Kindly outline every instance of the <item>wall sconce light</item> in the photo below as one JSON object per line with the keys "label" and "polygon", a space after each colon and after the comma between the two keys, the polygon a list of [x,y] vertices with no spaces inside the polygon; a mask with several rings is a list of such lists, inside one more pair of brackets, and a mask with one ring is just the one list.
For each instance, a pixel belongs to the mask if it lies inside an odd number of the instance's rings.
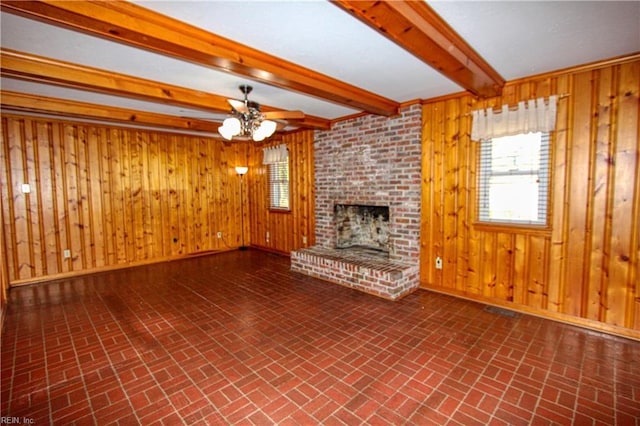
{"label": "wall sconce light", "polygon": [[235,169],[238,175],[242,176],[248,172],[248,167],[246,166],[236,166]]}

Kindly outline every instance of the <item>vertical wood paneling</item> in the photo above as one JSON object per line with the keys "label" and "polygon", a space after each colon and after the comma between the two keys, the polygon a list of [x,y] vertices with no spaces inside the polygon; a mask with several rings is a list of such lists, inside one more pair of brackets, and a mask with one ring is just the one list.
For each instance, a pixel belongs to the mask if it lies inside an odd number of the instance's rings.
{"label": "vertical wood paneling", "polygon": [[[465,219],[466,222],[467,242],[464,254],[468,260],[467,284],[464,283],[465,291],[475,295],[482,295],[483,291],[483,286],[481,280],[481,234],[473,231],[473,223],[471,219],[475,214],[478,208],[475,195],[477,186],[477,164],[475,160],[479,154],[478,145],[471,143],[470,134],[471,125],[470,116],[471,108],[468,106],[466,110],[467,118],[464,128],[468,136],[464,143],[468,146],[469,154],[467,158],[469,165],[469,175],[465,185],[468,185],[467,197],[470,207],[467,211]],[[464,104],[469,105],[468,101]]]}
{"label": "vertical wood paneling", "polygon": [[[569,189],[567,185],[569,167],[567,167],[571,134],[569,126],[569,103],[565,98],[558,102],[556,125],[556,130],[553,135],[553,145],[551,151],[552,164],[551,171],[551,191],[550,195],[551,213],[551,239],[552,243],[550,253],[549,276],[555,278],[548,283],[548,301],[547,309],[553,312],[563,312],[564,300],[562,296],[567,282],[566,271],[567,245],[565,238],[569,222],[567,218]],[[558,77],[557,88],[558,94],[568,94],[573,92],[571,84],[572,79],[567,75]]]}
{"label": "vertical wood paneling", "polygon": [[[5,239],[5,207],[8,203],[4,196],[0,196],[0,334],[3,327],[4,314],[7,302],[7,293],[9,286],[9,266],[7,254],[7,245]],[[1,128],[0,137],[0,194],[7,194],[8,171],[6,170],[7,162],[5,147],[9,144],[6,143],[6,124],[4,121],[0,123]]]}
{"label": "vertical wood paneling", "polygon": [[117,244],[115,222],[120,219],[113,216],[113,206],[115,201],[113,192],[114,188],[112,184],[113,169],[113,165],[110,160],[112,153],[112,141],[110,129],[101,129],[101,133],[97,142],[101,154],[100,158],[101,166],[100,170],[101,174],[101,203],[103,208],[101,216],[101,224],[103,228],[103,244],[105,255],[103,266],[118,264],[117,255]]}
{"label": "vertical wood paneling", "polygon": [[[433,220],[434,215],[433,198],[433,191],[435,187],[433,183],[434,173],[433,161],[435,157],[434,152],[435,140],[440,138],[434,138],[431,132],[437,126],[427,126],[426,123],[432,123],[435,118],[434,110],[436,108],[434,104],[427,104],[422,109],[422,145],[421,168],[422,172],[421,181],[421,204],[422,210],[433,213],[429,215],[422,215],[421,225],[420,260],[420,265],[429,265],[434,256]],[[436,270],[433,268],[423,267],[422,271],[423,273],[422,279],[428,282],[436,282],[434,275]]]}
{"label": "vertical wood paneling", "polygon": [[[433,219],[434,234],[441,235],[445,230],[445,208],[444,208],[446,184],[445,175],[446,171],[445,158],[443,154],[446,150],[446,138],[438,137],[442,135],[435,135],[438,141],[435,148],[435,154],[437,159],[434,165],[434,181],[436,189],[434,195],[434,204],[433,206],[435,215]],[[447,115],[446,104],[436,107],[437,114],[435,118],[439,124],[438,131],[443,132]],[[446,240],[445,238],[438,238],[433,241],[436,242],[434,256],[431,263],[435,262],[436,256],[444,260]],[[441,283],[445,285],[444,277],[446,276],[443,269],[436,269],[436,274]]]}
{"label": "vertical wood paneling", "polygon": [[25,277],[30,276],[31,270],[31,254],[29,248],[29,235],[27,202],[28,194],[23,194],[20,190],[20,185],[26,182],[24,152],[25,154],[24,141],[24,123],[13,123],[10,129],[13,133],[13,137],[9,139],[9,159],[10,163],[9,168],[12,178],[10,182],[10,193],[7,199],[17,207],[10,210],[9,221],[15,225],[12,234],[15,250],[16,259],[14,265],[17,277]]}
{"label": "vertical wood paneling", "polygon": [[[597,68],[520,80],[507,85],[502,97],[478,101],[466,95],[424,103],[423,112],[423,175],[421,257],[423,286],[484,301],[507,303],[556,318],[556,314],[640,331],[639,263],[640,243],[640,206],[639,121],[640,61],[634,60]],[[465,105],[471,105],[473,109],[499,106],[551,94],[560,94],[556,129],[552,139],[550,212],[548,229],[535,231],[475,224],[477,145],[465,137],[471,125]],[[443,255],[445,267],[441,272],[435,269],[434,258]]]}
{"label": "vertical wood paneling", "polygon": [[514,247],[514,241],[513,234],[505,233],[498,233],[497,242],[496,286],[494,296],[502,300],[513,301],[513,287],[514,283],[513,278],[514,261],[513,257]]}
{"label": "vertical wood paneling", "polygon": [[526,250],[527,257],[524,261],[525,272],[523,279],[517,283],[526,290],[526,298],[523,303],[537,309],[546,309],[547,303],[547,296],[549,262],[549,238],[537,236],[527,236],[527,240],[528,244]]}
{"label": "vertical wood paneling", "polygon": [[55,166],[53,160],[52,126],[46,123],[36,122],[37,130],[36,130],[39,140],[38,171],[38,190],[37,194],[38,198],[38,204],[44,207],[39,209],[40,223],[44,233],[43,272],[45,275],[58,273],[60,269],[58,250],[58,241],[56,231],[56,207],[53,195],[55,190],[55,179],[46,177],[53,177],[52,171]]}
{"label": "vertical wood paneling", "polygon": [[131,231],[134,239],[134,249],[133,258],[137,260],[145,259],[145,244],[144,237],[146,225],[143,208],[144,204],[144,197],[142,177],[142,167],[141,163],[142,151],[142,144],[140,140],[140,134],[133,134],[127,144],[130,149],[129,153],[130,165],[130,180],[128,186],[131,200],[129,204],[132,218],[131,223],[136,224]]}
{"label": "vertical wood paneling", "polygon": [[[8,265],[6,255],[4,236],[4,232],[0,232],[0,335],[3,328],[3,323],[5,309],[7,302],[7,291],[9,287],[9,282]],[[3,213],[4,209],[3,207],[4,201],[0,199],[0,220],[3,220]],[[3,184],[0,180],[0,191],[3,187]]]}
{"label": "vertical wood paneling", "polygon": [[634,187],[639,166],[638,161],[640,128],[639,123],[640,109],[640,62],[621,65],[615,68],[619,73],[618,86],[615,92],[618,101],[615,145],[613,161],[616,170],[613,175],[614,191],[612,210],[611,255],[609,259],[609,283],[606,289],[606,305],[605,322],[623,326],[633,321],[630,312],[632,305],[633,291],[638,284],[629,281],[632,276],[631,270],[632,260],[635,251],[632,235],[637,234],[640,218],[632,215],[637,200],[633,200],[638,191]]}
{"label": "vertical wood paneling", "polygon": [[[571,125],[573,139],[582,142],[571,144],[569,148],[568,184],[571,188],[567,206],[570,226],[566,238],[568,252],[566,274],[566,281],[584,280],[585,237],[589,234],[586,215],[588,214],[591,200],[588,196],[588,190],[590,178],[590,152],[592,144],[591,131],[592,89],[591,91],[592,72],[584,72],[574,76],[574,90],[570,99],[572,120]],[[583,287],[574,285],[565,287],[564,299],[566,308],[564,312],[577,316],[582,316]]]}
{"label": "vertical wood paneling", "polygon": [[597,124],[595,130],[595,147],[591,164],[593,168],[590,188],[591,226],[589,261],[590,266],[586,301],[585,318],[597,320],[602,316],[604,306],[600,303],[600,296],[606,284],[605,277],[605,264],[610,249],[611,215],[606,213],[611,211],[613,189],[610,184],[612,180],[609,174],[613,171],[611,167],[612,149],[616,146],[612,142],[612,88],[616,85],[612,80],[613,73],[611,68],[596,71],[598,76],[594,83],[598,98],[597,105],[594,109],[595,116],[592,121]]}
{"label": "vertical wood paneling", "polygon": [[531,239],[526,235],[518,234],[514,236],[514,250],[513,255],[514,259],[513,270],[513,276],[512,301],[516,303],[523,304],[527,303],[528,293],[532,284],[527,282],[527,278],[529,271],[530,263],[528,256],[530,256],[532,251],[531,246]]}
{"label": "vertical wood paneling", "polygon": [[[248,143],[240,142],[227,146],[217,140],[187,136],[8,115],[2,118],[1,172],[2,206],[4,251],[7,261],[7,280],[14,285],[58,276],[164,260],[178,256],[238,247],[240,243],[240,217],[239,179],[233,168],[246,160]],[[23,194],[20,187],[24,183],[31,184],[31,193]],[[71,259],[62,259],[65,248],[71,251]],[[219,231],[223,233],[223,239],[211,238]]]}
{"label": "vertical wood paneling", "polygon": [[482,280],[481,284],[484,296],[493,298],[497,296],[495,291],[497,276],[496,270],[498,253],[497,248],[497,233],[483,233],[481,238],[483,251],[481,254],[481,262]]}
{"label": "vertical wood paneling", "polygon": [[167,183],[169,206],[169,240],[168,244],[170,248],[170,255],[175,256],[182,253],[181,247],[182,243],[180,212],[179,187],[178,189],[180,172],[178,164],[177,153],[178,148],[173,136],[169,135],[167,138],[167,170],[169,178]]}
{"label": "vertical wood paneling", "polygon": [[91,260],[87,267],[90,268],[95,268],[104,266],[104,254],[103,245],[98,242],[103,241],[102,226],[97,226],[97,223],[101,223],[101,218],[103,214],[102,203],[102,189],[100,159],[100,146],[97,136],[97,131],[95,127],[90,127],[87,132],[87,147],[86,152],[88,180],[87,185],[89,191],[87,207],[89,210],[88,220],[89,220],[90,239],[87,251]]}
{"label": "vertical wood paneling", "polygon": [[[30,254],[31,267],[37,270],[42,268],[42,246],[43,246],[40,229],[37,205],[38,195],[38,191],[25,196],[26,207],[27,239],[33,243],[29,246]],[[29,126],[25,125],[24,130],[25,151],[24,156],[25,177],[24,182],[33,182],[37,184],[36,164],[38,156],[38,150],[37,141],[33,139],[38,137],[33,133],[33,126]]]}
{"label": "vertical wood paneling", "polygon": [[[146,169],[149,195],[148,200],[149,229],[145,242],[150,258],[161,258],[167,254],[163,247],[168,247],[167,232],[162,225],[167,218],[166,209],[166,205],[163,201],[165,195],[164,191],[166,187],[166,181],[160,178],[164,175],[161,162],[160,136],[153,133],[149,135],[149,144],[147,152],[147,159],[148,165]],[[153,185],[152,182],[158,182],[158,185]]]}
{"label": "vertical wood paneling", "polygon": [[443,247],[443,267],[445,271],[443,284],[447,287],[455,288],[457,268],[456,264],[457,254],[459,225],[458,216],[460,206],[459,187],[459,174],[460,154],[459,121],[460,111],[456,100],[446,101],[445,131],[448,136],[444,148],[449,154],[444,161],[443,226],[445,231]]}

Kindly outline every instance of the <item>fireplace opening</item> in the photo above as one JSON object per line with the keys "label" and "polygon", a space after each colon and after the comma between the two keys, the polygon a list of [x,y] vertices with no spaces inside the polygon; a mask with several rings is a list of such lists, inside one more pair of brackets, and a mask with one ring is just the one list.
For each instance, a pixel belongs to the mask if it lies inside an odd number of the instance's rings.
{"label": "fireplace opening", "polygon": [[356,205],[336,204],[334,208],[334,214],[336,234],[336,248],[348,248],[355,247],[371,249],[387,253],[389,253],[389,237],[390,233],[389,210],[389,206]]}

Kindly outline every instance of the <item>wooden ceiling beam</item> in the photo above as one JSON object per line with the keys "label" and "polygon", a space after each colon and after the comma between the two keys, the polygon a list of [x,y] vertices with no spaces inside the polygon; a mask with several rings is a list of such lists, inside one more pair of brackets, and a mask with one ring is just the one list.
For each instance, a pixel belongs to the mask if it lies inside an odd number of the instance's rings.
{"label": "wooden ceiling beam", "polygon": [[[226,113],[230,112],[230,106],[225,97],[204,92],[98,69],[7,49],[0,49],[0,69],[2,76],[72,88],[148,101],[218,113]],[[296,126],[325,130],[330,128],[330,121],[319,117],[309,116],[295,122]],[[281,110],[274,107],[262,105],[262,110],[267,111]]]}
{"label": "wooden ceiling beam", "polygon": [[224,97],[174,86],[164,83],[146,80],[117,73],[65,62],[53,59],[7,49],[0,49],[0,69],[4,77],[8,77],[107,94],[192,108],[213,112],[226,112],[230,111],[230,106]]}
{"label": "wooden ceiling beam", "polygon": [[491,97],[500,95],[505,81],[497,72],[424,1],[395,1],[331,0],[334,4],[340,7],[371,27],[470,92],[480,97]]}
{"label": "wooden ceiling beam", "polygon": [[80,117],[90,119],[113,122],[124,122],[132,124],[166,128],[216,133],[218,128],[222,123],[202,120],[182,118],[170,115],[158,114],[89,103],[66,100],[7,91],[1,91],[0,96],[0,104],[3,109],[10,110],[49,114],[71,117]]}
{"label": "wooden ceiling beam", "polygon": [[398,113],[399,104],[394,101],[265,53],[131,3],[119,1],[70,1],[48,0],[37,1],[3,0],[0,4],[3,11],[89,34],[201,65],[245,76],[253,80],[288,90],[294,91],[378,115],[390,116]]}

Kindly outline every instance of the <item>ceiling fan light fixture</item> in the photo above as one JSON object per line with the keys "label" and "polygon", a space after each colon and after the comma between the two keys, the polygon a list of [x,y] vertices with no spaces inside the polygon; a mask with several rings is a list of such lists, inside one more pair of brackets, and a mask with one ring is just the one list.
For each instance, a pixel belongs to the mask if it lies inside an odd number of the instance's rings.
{"label": "ceiling fan light fixture", "polygon": [[[228,99],[231,109],[231,116],[225,119],[222,126],[218,127],[218,131],[221,136],[228,140],[232,140],[233,137],[238,136],[251,139],[257,142],[262,141],[275,133],[279,124],[275,121],[267,119],[267,114],[273,114],[273,112],[263,114],[260,110],[260,103],[248,100],[248,95],[252,90],[251,86],[241,84],[240,89],[244,95],[244,100]],[[301,111],[276,111],[276,118],[286,118],[289,116],[296,118],[305,117]]]}
{"label": "ceiling fan light fixture", "polygon": [[269,120],[264,120],[259,123],[257,128],[253,132],[252,137],[254,141],[261,141],[271,136],[275,131],[277,127],[277,123],[273,121]]}

